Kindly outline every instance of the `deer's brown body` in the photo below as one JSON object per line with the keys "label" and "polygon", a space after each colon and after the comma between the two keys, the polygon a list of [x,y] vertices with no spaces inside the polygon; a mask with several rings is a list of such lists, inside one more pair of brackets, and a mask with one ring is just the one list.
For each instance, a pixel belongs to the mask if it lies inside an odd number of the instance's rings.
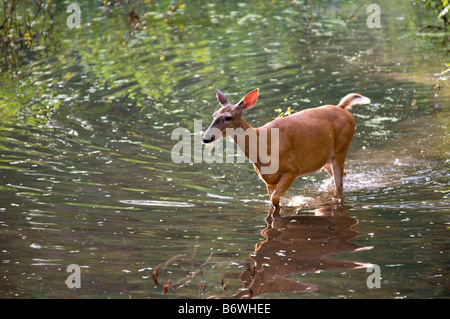
{"label": "deer's brown body", "polygon": [[[214,120],[210,127],[203,136],[203,142],[208,143],[217,138],[212,132],[212,128],[219,129],[224,137],[227,128],[241,128],[245,130],[253,130],[259,140],[260,130],[265,129],[269,132],[273,129],[278,129],[279,134],[278,149],[278,158],[272,160],[278,160],[278,169],[275,173],[263,174],[261,168],[268,165],[258,160],[253,161],[254,168],[266,185],[272,205],[279,207],[280,198],[297,177],[312,173],[324,168],[334,179],[336,190],[341,192],[343,187],[342,180],[346,155],[355,130],[355,119],[348,109],[353,105],[370,103],[369,99],[359,94],[352,93],[343,98],[337,106],[327,105],[304,110],[289,116],[274,120],[259,128],[253,128],[242,118],[242,111],[253,106],[257,102],[258,88],[249,93],[236,105],[231,105],[222,93],[216,88],[217,98],[223,107],[214,114]],[[248,158],[249,146],[238,145]]]}

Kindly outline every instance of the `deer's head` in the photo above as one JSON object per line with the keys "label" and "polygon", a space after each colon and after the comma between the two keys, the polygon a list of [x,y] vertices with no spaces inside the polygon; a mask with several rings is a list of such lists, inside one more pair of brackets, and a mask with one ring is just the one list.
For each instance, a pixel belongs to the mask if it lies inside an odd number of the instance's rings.
{"label": "deer's head", "polygon": [[209,127],[204,134],[202,139],[204,143],[209,143],[215,140],[225,137],[226,135],[227,128],[235,129],[240,127],[243,110],[251,108],[257,101],[259,89],[253,90],[244,97],[236,104],[231,104],[222,92],[214,86],[218,100],[221,106],[221,108],[212,115],[214,119]]}

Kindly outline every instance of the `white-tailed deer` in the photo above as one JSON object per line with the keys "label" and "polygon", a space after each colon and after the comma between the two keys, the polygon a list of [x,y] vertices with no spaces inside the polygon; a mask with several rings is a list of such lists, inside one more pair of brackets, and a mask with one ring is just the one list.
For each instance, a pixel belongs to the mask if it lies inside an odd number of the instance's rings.
{"label": "white-tailed deer", "polygon": [[[304,110],[286,117],[276,119],[259,128],[254,128],[247,123],[242,116],[243,110],[251,108],[256,103],[258,96],[258,88],[249,93],[236,104],[231,104],[220,90],[214,86],[221,108],[213,114],[214,119],[210,126],[203,136],[203,142],[208,143],[226,136],[229,131],[233,132],[235,142],[244,154],[253,162],[254,168],[266,185],[271,201],[275,208],[279,208],[280,198],[290,186],[297,177],[316,172],[323,168],[334,178],[335,187],[337,191],[342,191],[343,187],[342,178],[344,174],[344,164],[347,152],[355,130],[355,121],[353,115],[348,111],[353,105],[370,103],[370,99],[359,94],[351,93],[344,97],[337,106],[327,105]],[[278,136],[278,158],[272,158],[271,161],[276,161],[277,171],[272,173],[264,173],[263,168],[269,166],[267,162],[260,160],[260,156],[252,157],[250,153],[250,136],[257,136],[257,153],[261,153],[259,140],[263,135],[270,141],[265,145],[274,145],[268,132],[277,128]],[[238,143],[240,133],[246,131],[245,143]],[[271,154],[271,149],[265,149],[264,154]],[[261,134],[263,130],[267,130],[265,134]]]}

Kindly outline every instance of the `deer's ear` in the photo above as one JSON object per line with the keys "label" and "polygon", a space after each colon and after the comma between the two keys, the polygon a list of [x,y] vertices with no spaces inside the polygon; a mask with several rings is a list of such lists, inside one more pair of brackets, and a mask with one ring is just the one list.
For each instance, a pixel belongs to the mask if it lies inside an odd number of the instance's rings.
{"label": "deer's ear", "polygon": [[214,85],[214,90],[215,88],[217,98],[219,102],[222,106],[226,106],[230,104],[229,102],[223,93]]}
{"label": "deer's ear", "polygon": [[246,95],[238,104],[238,106],[243,108],[244,109],[248,109],[254,106],[254,105],[257,101],[258,97],[259,89],[257,88]]}

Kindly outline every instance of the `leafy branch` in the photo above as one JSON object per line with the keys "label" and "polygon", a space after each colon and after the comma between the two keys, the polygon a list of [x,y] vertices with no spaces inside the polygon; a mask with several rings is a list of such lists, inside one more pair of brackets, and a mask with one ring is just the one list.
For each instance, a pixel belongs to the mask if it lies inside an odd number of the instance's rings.
{"label": "leafy branch", "polygon": [[[422,0],[423,6],[424,8],[428,8],[433,9],[435,13],[437,18],[442,20],[444,24],[444,26],[440,26],[428,25],[423,27],[419,29],[419,32],[421,32],[425,29],[430,28],[435,29],[439,29],[447,31],[448,29],[448,25],[450,22],[450,13],[449,15],[450,7],[449,0]],[[416,4],[416,0],[412,3]]]}
{"label": "leafy branch", "polygon": [[34,45],[44,44],[46,40],[51,38],[53,34],[54,24],[54,4],[48,0],[2,0],[0,4],[1,7],[0,12],[0,51],[4,52],[4,63],[8,66],[17,64],[19,50],[24,49],[29,49]]}

